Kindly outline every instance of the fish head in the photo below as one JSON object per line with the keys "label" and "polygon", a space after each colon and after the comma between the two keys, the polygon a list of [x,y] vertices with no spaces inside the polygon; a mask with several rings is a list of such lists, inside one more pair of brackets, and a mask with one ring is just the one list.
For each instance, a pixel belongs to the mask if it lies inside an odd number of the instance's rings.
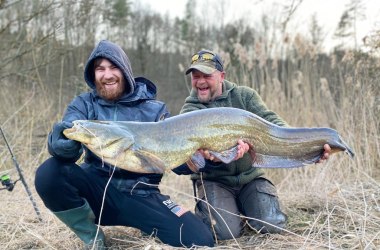
{"label": "fish head", "polygon": [[73,127],[64,130],[63,132],[66,137],[72,140],[79,141],[94,153],[100,157],[112,158],[117,156],[121,152],[129,149],[133,145],[134,141],[133,135],[131,135],[128,131],[113,123],[108,121],[103,121],[77,120],[73,122]]}
{"label": "fish head", "polygon": [[87,146],[91,147],[91,145],[101,145],[106,144],[109,139],[107,126],[107,122],[101,121],[77,120],[73,122],[73,127],[64,130],[63,133],[67,138],[73,140],[78,141],[82,143]]}

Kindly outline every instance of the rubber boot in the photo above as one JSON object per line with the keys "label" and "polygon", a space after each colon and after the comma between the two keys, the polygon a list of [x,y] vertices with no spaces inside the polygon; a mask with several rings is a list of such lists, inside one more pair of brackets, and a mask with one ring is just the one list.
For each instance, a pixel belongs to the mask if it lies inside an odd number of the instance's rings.
{"label": "rubber boot", "polygon": [[105,246],[105,236],[100,227],[98,232],[98,226],[94,224],[95,216],[91,208],[85,199],[85,204],[80,207],[58,212],[53,212],[54,216],[55,215],[64,223],[83,241],[85,245],[85,249],[91,249],[102,250],[106,249]]}
{"label": "rubber boot", "polygon": [[287,216],[281,211],[280,206],[274,185],[268,180],[264,178],[257,178],[247,185],[247,187],[242,193],[240,198],[242,203],[243,213],[249,217],[255,218],[262,221],[253,220],[253,219],[248,220],[248,224],[253,228],[262,233],[281,233],[286,226],[287,220]]}

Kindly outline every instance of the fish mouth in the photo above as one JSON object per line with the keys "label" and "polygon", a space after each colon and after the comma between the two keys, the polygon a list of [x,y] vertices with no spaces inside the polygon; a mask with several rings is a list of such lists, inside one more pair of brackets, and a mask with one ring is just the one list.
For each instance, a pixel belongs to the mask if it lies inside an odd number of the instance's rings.
{"label": "fish mouth", "polygon": [[73,139],[69,137],[71,136],[72,137],[71,135],[74,135],[83,128],[82,122],[80,120],[74,121],[73,122],[73,126],[70,128],[65,129],[63,132],[63,133],[67,138],[71,139]]}
{"label": "fish mouth", "polygon": [[69,138],[71,134],[75,133],[77,130],[74,125],[72,128],[68,128],[63,131],[63,134],[70,139],[71,138]]}

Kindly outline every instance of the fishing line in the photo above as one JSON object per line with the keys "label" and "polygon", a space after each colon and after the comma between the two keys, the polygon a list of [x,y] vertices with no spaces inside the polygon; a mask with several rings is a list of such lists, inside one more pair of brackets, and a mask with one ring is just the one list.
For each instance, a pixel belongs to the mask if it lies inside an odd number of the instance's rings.
{"label": "fishing line", "polygon": [[[250,220],[254,220],[258,222],[260,222],[264,224],[269,225],[278,229],[282,231],[298,237],[303,239],[307,241],[308,239],[311,242],[320,246],[322,246],[326,247],[330,249],[339,249],[327,245],[312,239],[303,237],[304,236],[295,233],[286,229],[279,227],[268,222],[255,218],[242,215],[238,215],[231,212],[227,210],[221,208],[217,208],[220,210],[230,214],[233,215],[237,216],[243,219]],[[252,226],[247,222],[245,223],[253,230],[257,232],[259,232],[261,231],[254,228],[252,228]]]}
{"label": "fishing line", "polygon": [[[209,203],[207,201],[194,196],[195,200],[197,200],[206,203],[208,207],[210,217],[211,217],[211,212],[210,208],[219,216],[227,228],[232,237],[239,248],[240,249],[242,249],[239,244],[235,237],[233,235],[227,223],[218,211]],[[133,190],[138,184],[144,184],[148,186],[152,186],[157,187],[160,185],[147,183],[140,181],[138,181],[134,186],[131,191],[131,195]],[[212,226],[212,222],[211,218],[210,219],[210,220],[213,231],[215,238],[216,243],[218,244],[218,243],[215,230],[213,224]],[[187,195],[185,196],[189,196],[187,193],[179,192],[178,191],[167,186],[164,186],[172,190],[174,190],[178,193],[181,193]],[[240,216],[238,215],[237,215],[235,216]],[[182,232],[181,230],[180,232]],[[182,226],[181,227],[182,229]],[[182,245],[182,242],[181,243]]]}
{"label": "fishing line", "polygon": [[[112,171],[108,180],[105,187],[102,197],[102,201],[100,209],[98,221],[97,225],[97,229],[94,242],[91,249],[94,250],[96,246],[96,240],[98,236],[100,229],[100,224],[104,207],[105,199],[107,190],[112,178],[116,168],[115,169],[115,165],[112,166]],[[85,130],[91,134],[98,140],[100,147],[101,152],[103,151],[101,141],[97,135],[88,129],[83,126],[79,125],[80,126]],[[104,164],[105,162],[103,156],[104,155],[100,155],[102,164],[101,167],[104,168],[105,164]]]}
{"label": "fishing line", "polygon": [[[213,225],[212,224],[211,213],[211,209],[219,216],[227,228],[232,237],[235,241],[235,242],[241,250],[242,249],[239,244],[235,237],[233,235],[227,223],[222,216],[208,201],[206,196],[206,192],[207,191],[203,190],[205,194],[205,200],[202,199],[188,194],[183,192],[180,192],[177,190],[165,185],[165,187],[170,189],[178,193],[184,194],[184,195],[195,199],[196,200],[201,202],[206,203],[208,210],[210,218],[211,226],[212,227],[215,238],[216,243],[218,244],[218,238],[216,237],[216,233]],[[138,181],[133,187],[131,191],[131,195],[133,190],[138,184],[143,184],[149,186],[157,187],[160,185],[147,183],[146,182]],[[217,208],[220,210],[222,210],[230,213],[239,217],[239,215],[232,213],[223,209]],[[203,182],[202,178],[201,176],[201,179]],[[204,185],[202,185],[203,187],[204,189]]]}
{"label": "fishing line", "polygon": [[[97,231],[95,237],[95,239],[98,237],[98,234],[100,230],[100,223],[103,211],[106,194],[106,190],[107,191],[109,185],[115,171],[115,167],[114,165],[110,176],[108,180],[103,193],[102,202],[100,209],[98,222],[97,227]],[[96,249],[93,247],[97,246],[94,244],[96,243],[94,240],[94,243],[92,249]],[[104,167],[104,161],[102,161],[102,167]]]}
{"label": "fishing line", "polygon": [[[102,144],[100,139],[95,133],[91,131],[87,128],[79,124],[78,125],[89,133],[94,136],[95,139],[97,139],[100,146],[101,153],[103,151]],[[104,160],[103,155],[100,156],[102,163],[102,169],[104,166]]]}
{"label": "fishing line", "polygon": [[[178,190],[173,188],[169,186],[164,185],[160,184],[163,186],[167,188],[180,194],[182,194],[193,199],[193,198],[198,201],[205,203],[219,216],[227,228],[232,237],[239,248],[240,249],[242,249],[239,244],[237,240],[233,235],[227,223],[218,211],[206,200],[193,196],[190,195],[186,193],[178,191]],[[159,186],[156,184],[151,184],[139,181],[135,186],[140,183],[149,186]],[[228,212],[234,215],[239,217],[239,215],[234,214],[230,212]],[[218,208],[220,210],[224,210],[219,208]],[[217,234],[214,231],[215,235]],[[214,239],[217,241],[217,238]],[[211,215],[211,212],[210,213]]]}
{"label": "fishing line", "polygon": [[[203,178],[203,174],[204,173],[200,172],[200,178],[202,185],[204,195],[207,202],[207,207],[210,223],[212,229],[214,234],[214,239],[215,237],[216,244],[218,244],[218,239],[216,234],[215,227],[214,228],[210,207],[210,203],[209,205],[208,200],[206,192],[204,185]],[[229,228],[227,224],[228,223],[225,223],[229,231],[232,236],[233,237],[232,233]],[[224,220],[221,216],[220,217]],[[236,239],[235,240],[236,242]]]}
{"label": "fishing line", "polygon": [[[112,167],[112,173],[111,173],[104,190],[102,200],[99,216],[97,228],[97,232],[95,238],[96,239],[98,235],[98,233],[100,229],[100,223],[103,211],[106,194],[107,189],[115,171],[117,163],[115,163]],[[208,206],[210,216],[211,212],[210,207],[218,215],[226,226],[229,232],[232,236],[240,250],[241,249],[242,249],[239,244],[235,237],[233,237],[233,235],[227,223],[218,211],[210,204],[206,201],[202,199],[195,197],[195,199],[202,201],[200,202],[205,202]],[[158,184],[152,184],[140,181],[138,181],[132,188],[130,192],[132,196],[133,194],[133,190],[140,184],[144,184],[144,185],[157,187],[160,185]],[[94,136],[97,140],[101,141],[97,135],[88,129],[83,126],[81,126],[81,127]],[[216,233],[214,227],[211,222],[212,227],[215,237],[216,242],[217,244],[217,240]],[[101,154],[102,166],[103,168],[104,166],[104,162],[105,162],[103,157]],[[103,150],[101,145],[103,144],[99,143],[101,152]],[[94,241],[94,244],[92,248],[93,250],[95,246],[96,246]],[[204,191],[205,195],[206,197],[206,193]]]}
{"label": "fishing line", "polygon": [[[249,220],[250,219],[269,225],[281,230],[294,236],[296,236],[300,238],[305,240],[305,237],[288,230],[269,223],[256,218],[236,214],[229,211],[221,208],[216,208],[219,210],[238,217]],[[223,221],[223,222],[227,227],[229,229],[227,224],[226,222],[217,210],[210,204],[207,201],[197,197],[194,197],[184,192],[181,192],[169,186],[164,185],[164,187],[178,193],[183,194],[183,195],[188,197],[205,203],[214,211],[220,216]],[[309,239],[311,243],[317,244],[324,247],[330,247],[328,246],[315,240]],[[257,231],[257,230],[253,228],[248,224],[251,229],[255,231]],[[234,237],[234,239],[236,243],[240,247],[236,239]],[[146,185],[152,185],[150,184],[146,183]],[[332,249],[337,249],[335,248],[334,248]]]}

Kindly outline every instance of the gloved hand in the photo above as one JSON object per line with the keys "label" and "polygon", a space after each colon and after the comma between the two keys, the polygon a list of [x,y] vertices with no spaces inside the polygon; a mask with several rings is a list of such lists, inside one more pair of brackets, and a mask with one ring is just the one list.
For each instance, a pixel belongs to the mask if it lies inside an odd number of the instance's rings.
{"label": "gloved hand", "polygon": [[64,121],[56,123],[53,127],[53,129],[49,135],[48,142],[48,149],[49,153],[53,156],[64,160],[68,160],[75,161],[79,158],[83,151],[81,143],[67,138],[64,136],[63,131],[68,128],[70,128],[74,125],[72,123]]}

